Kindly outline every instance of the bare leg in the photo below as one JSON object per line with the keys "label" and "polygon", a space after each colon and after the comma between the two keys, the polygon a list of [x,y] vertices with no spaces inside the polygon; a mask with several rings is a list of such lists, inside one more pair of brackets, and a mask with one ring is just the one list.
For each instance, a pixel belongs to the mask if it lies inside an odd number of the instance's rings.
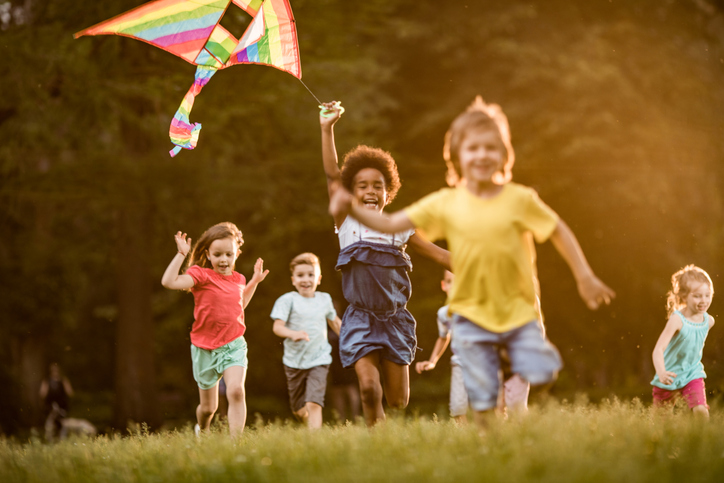
{"label": "bare leg", "polygon": [[307,424],[308,420],[309,413],[306,405],[300,409],[294,412],[294,416],[296,417],[298,421],[302,422],[303,424]]}
{"label": "bare leg", "polygon": [[409,376],[409,366],[396,364],[384,359],[381,360],[382,378],[385,398],[390,408],[404,415],[404,408],[406,408],[409,402],[410,391]]}
{"label": "bare leg", "polygon": [[709,412],[705,405],[698,405],[693,408],[692,409],[693,414],[698,417],[701,417],[707,419],[709,418]]}
{"label": "bare leg", "polygon": [[361,396],[362,409],[367,426],[373,426],[379,421],[385,420],[385,415],[382,403],[383,393],[380,374],[380,367],[379,352],[375,351],[359,359],[355,364],[355,370],[358,376]]}
{"label": "bare leg", "polygon": [[528,397],[530,390],[530,384],[526,381],[522,379],[519,375],[515,374],[505,382],[503,387],[504,403],[513,415],[521,415],[527,413],[528,409]]}
{"label": "bare leg", "polygon": [[209,389],[203,389],[199,388],[200,403],[197,407],[196,412],[197,422],[202,431],[208,430],[214,414],[218,407],[218,384]]}
{"label": "bare leg", "polygon": [[245,388],[246,368],[242,366],[233,366],[228,368],[224,372],[224,377],[227,385],[228,413],[229,430],[232,437],[240,436],[244,429],[247,415],[247,410],[245,396]]}
{"label": "bare leg", "polygon": [[456,423],[456,424],[460,426],[467,425],[468,421],[467,415],[460,415],[458,416],[454,416],[454,420]]}
{"label": "bare leg", "polygon": [[495,418],[495,409],[484,411],[474,411],[474,420],[479,429],[480,434],[483,435],[486,431],[490,425],[490,421]]}
{"label": "bare leg", "polygon": [[311,402],[306,402],[306,408],[308,416],[307,421],[307,425],[309,429],[318,429],[322,427],[323,418],[322,415],[322,407],[318,404]]}

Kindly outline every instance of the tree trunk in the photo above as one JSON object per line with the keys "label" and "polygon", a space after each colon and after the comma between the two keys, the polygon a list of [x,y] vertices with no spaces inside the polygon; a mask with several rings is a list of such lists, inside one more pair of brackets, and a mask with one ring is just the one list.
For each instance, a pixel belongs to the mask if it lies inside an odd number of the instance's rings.
{"label": "tree trunk", "polygon": [[118,214],[117,259],[117,278],[119,313],[116,331],[116,357],[115,380],[116,396],[115,421],[118,428],[125,428],[130,422],[141,423],[146,422],[152,429],[160,424],[157,397],[154,361],[154,336],[151,306],[151,288],[148,268],[150,256],[147,242],[150,222],[148,214],[139,203],[126,207]]}
{"label": "tree trunk", "polygon": [[25,427],[42,425],[41,403],[39,395],[40,385],[47,372],[47,368],[44,357],[45,351],[45,345],[43,339],[36,336],[28,335],[13,338],[11,344],[13,367],[12,372],[19,391],[20,409],[18,424]]}

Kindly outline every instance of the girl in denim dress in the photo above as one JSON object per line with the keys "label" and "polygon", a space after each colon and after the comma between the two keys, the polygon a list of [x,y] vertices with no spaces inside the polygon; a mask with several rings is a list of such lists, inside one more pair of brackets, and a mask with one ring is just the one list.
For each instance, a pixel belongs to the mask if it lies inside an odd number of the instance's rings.
{"label": "girl in denim dress", "polygon": [[[449,268],[449,253],[409,229],[395,234],[380,233],[363,225],[353,218],[342,215],[335,218],[341,249],[336,268],[342,272],[343,293],[349,305],[343,316],[340,337],[340,357],[344,367],[354,366],[359,380],[364,417],[368,426],[386,418],[382,403],[383,393],[389,406],[394,409],[406,408],[409,400],[409,370],[416,348],[416,322],[405,306],[411,295],[411,286],[408,273],[413,268],[405,249],[408,244],[421,254]],[[343,111],[338,102],[326,103],[320,117],[322,136],[323,163],[330,196],[341,187],[347,188],[365,209],[380,213],[394,198],[400,186],[399,177],[394,159],[384,150],[361,145],[347,153],[340,171],[334,140],[333,127]]]}

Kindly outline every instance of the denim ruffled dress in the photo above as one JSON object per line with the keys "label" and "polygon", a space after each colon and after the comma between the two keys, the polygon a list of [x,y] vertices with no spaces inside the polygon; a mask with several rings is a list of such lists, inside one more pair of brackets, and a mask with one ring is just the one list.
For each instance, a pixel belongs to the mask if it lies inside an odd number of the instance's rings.
{"label": "denim ruffled dress", "polygon": [[357,360],[374,351],[380,350],[382,358],[401,365],[408,365],[412,362],[416,348],[416,321],[405,307],[411,295],[411,285],[408,272],[412,270],[412,262],[403,247],[360,240],[345,247],[340,252],[336,268],[342,272],[342,285],[344,296],[349,305],[343,316],[340,337],[340,358],[344,367],[352,366]]}

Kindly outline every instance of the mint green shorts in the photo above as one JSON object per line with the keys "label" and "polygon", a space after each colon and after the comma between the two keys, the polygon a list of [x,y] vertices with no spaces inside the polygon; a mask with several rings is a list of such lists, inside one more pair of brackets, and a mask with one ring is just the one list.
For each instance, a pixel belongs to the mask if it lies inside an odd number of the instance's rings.
{"label": "mint green shorts", "polygon": [[216,349],[208,350],[200,348],[192,344],[191,351],[193,375],[195,380],[200,388],[206,390],[211,389],[217,385],[223,374],[226,369],[233,366],[237,366],[248,367],[247,351],[247,344],[243,336],[231,342]]}

